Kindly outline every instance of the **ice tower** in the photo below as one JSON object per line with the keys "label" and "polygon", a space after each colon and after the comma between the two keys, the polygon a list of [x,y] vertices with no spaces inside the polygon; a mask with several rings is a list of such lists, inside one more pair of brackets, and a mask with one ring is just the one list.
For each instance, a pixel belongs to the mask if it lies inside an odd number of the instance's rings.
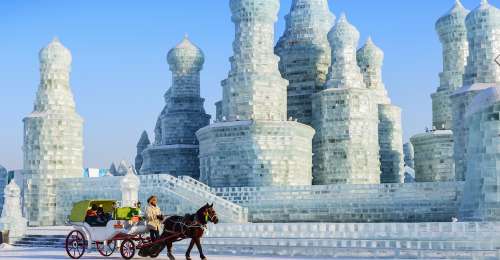
{"label": "ice tower", "polygon": [[467,28],[467,37],[469,46],[467,64],[465,68],[465,74],[463,77],[463,86],[451,96],[453,107],[453,129],[455,146],[454,151],[454,156],[456,164],[456,175],[458,180],[464,180],[467,170],[467,139],[469,127],[466,123],[465,117],[468,107],[476,95],[482,90],[500,82],[500,66],[495,63],[495,59],[500,53],[500,41],[498,40],[500,36],[500,18],[498,13],[498,9],[491,5],[486,1],[482,1],[480,6],[471,12],[464,23]]}
{"label": "ice tower", "polygon": [[312,110],[311,95],[322,90],[326,81],[328,70],[331,63],[331,49],[327,37],[328,33],[332,27],[335,19],[334,15],[330,12],[327,0],[294,0],[289,14],[285,17],[286,21],[286,28],[284,34],[279,40],[275,48],[275,52],[280,58],[279,68],[283,77],[289,81],[287,92],[288,98],[288,116],[299,121],[301,123],[311,125],[312,117]]}
{"label": "ice tower", "polygon": [[204,55],[200,48],[194,45],[186,36],[178,45],[169,52],[167,57],[172,73],[172,86],[165,95],[166,105],[158,119],[155,129],[155,140],[153,144],[144,149],[141,154],[143,161],[140,170],[140,175],[166,173],[176,176],[186,175],[198,179],[199,177],[198,143],[195,132],[210,123],[210,115],[206,114],[204,107],[204,99],[200,97],[200,75],[204,62]]}
{"label": "ice tower", "polygon": [[454,143],[454,124],[464,124],[453,119],[452,114],[453,108],[450,96],[455,91],[463,85],[463,76],[468,55],[467,30],[465,26],[465,19],[469,11],[457,0],[452,9],[440,18],[438,20],[435,27],[442,44],[443,62],[443,70],[440,74],[440,85],[435,93],[431,95],[433,115],[432,130],[427,133],[420,134],[412,137],[411,142],[413,143],[415,151],[415,163],[416,181],[421,182],[450,181],[459,180],[463,180],[463,174],[456,174],[455,169],[456,162],[460,165],[461,160],[455,161],[453,157],[454,149],[462,149],[459,143]]}
{"label": "ice tower", "polygon": [[197,136],[200,142],[200,164],[201,180],[212,187],[310,185],[312,180],[311,167],[311,141],[315,131],[310,127],[287,119],[287,81],[281,77],[278,67],[279,58],[274,54],[274,26],[279,8],[279,0],[230,0],[230,6],[236,33],[233,45],[234,55],[230,58],[231,68],[227,79],[222,82],[223,92],[223,100],[220,106],[221,120],[198,131]]}
{"label": "ice tower", "polygon": [[500,221],[500,193],[498,188],[500,181],[500,81],[500,67],[494,60],[500,53],[500,10],[483,0],[480,6],[467,15],[466,24],[468,32],[469,50],[469,56],[464,79],[465,86],[456,93],[453,100],[457,102],[456,107],[464,110],[456,111],[457,118],[464,121],[463,127],[459,128],[460,134],[457,138],[465,145],[465,150],[455,150],[457,159],[464,158],[465,170],[465,179],[464,198],[460,210],[460,218],[466,221]]}
{"label": "ice tower", "polygon": [[70,76],[72,57],[70,51],[61,44],[58,39],[54,39],[49,45],[41,50],[39,55],[41,66],[41,82],[37,94],[33,112],[24,119],[24,142],[23,146],[24,160],[24,171],[27,181],[25,192],[25,205],[28,213],[27,217],[30,225],[53,225],[55,221],[55,186],[57,178],[77,178],[83,176],[83,164],[82,160],[83,154],[83,119],[77,114],[73,97],[70,87]]}
{"label": "ice tower", "polygon": [[381,183],[402,183],[404,178],[404,163],[401,116],[401,109],[392,104],[382,79],[382,68],[384,57],[383,51],[373,43],[372,39],[368,38],[367,42],[362,48],[357,51],[357,61],[362,73],[364,77],[364,81],[368,89],[371,89],[374,94],[372,98],[378,104],[379,122],[378,128],[379,134],[379,139],[381,171]]}
{"label": "ice tower", "polygon": [[342,15],[328,35],[329,40],[332,47],[332,61],[325,90],[313,95],[313,126],[317,131],[313,143],[314,154],[313,158],[314,164],[314,184],[333,184],[338,183],[361,184],[373,184],[380,183],[380,171],[378,133],[378,106],[372,90],[368,89],[364,81],[363,76],[357,63],[356,50],[360,35],[356,28],[348,22],[346,16]]}

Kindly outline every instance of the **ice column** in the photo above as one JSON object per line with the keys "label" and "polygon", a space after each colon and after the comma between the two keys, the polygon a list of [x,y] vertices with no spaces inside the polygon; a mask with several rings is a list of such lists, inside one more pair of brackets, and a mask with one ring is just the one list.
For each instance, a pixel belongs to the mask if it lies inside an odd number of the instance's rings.
{"label": "ice column", "polygon": [[4,202],[2,212],[0,219],[0,231],[9,231],[9,243],[13,243],[23,237],[26,231],[27,225],[27,221],[22,215],[21,202],[20,198],[21,194],[21,190],[13,179],[4,189]]}
{"label": "ice column", "polygon": [[379,133],[379,137],[381,172],[381,183],[402,183],[404,178],[403,146],[402,135],[401,110],[398,106],[392,105],[382,79],[382,69],[384,54],[382,50],[374,44],[371,38],[368,38],[367,42],[362,48],[357,51],[357,61],[363,75],[367,88],[372,90],[374,94],[374,101],[378,104],[379,122],[378,129]]}
{"label": "ice column", "polygon": [[25,196],[25,205],[28,213],[27,217],[30,225],[53,225],[55,221],[55,188],[57,178],[77,178],[83,176],[83,119],[77,114],[73,97],[70,86],[70,74],[72,58],[70,51],[61,44],[58,39],[54,39],[49,45],[41,50],[39,55],[41,67],[41,82],[37,94],[33,112],[24,119],[24,142],[23,146],[24,160],[24,170],[27,181]]}
{"label": "ice column", "polygon": [[121,179],[120,184],[122,195],[122,206],[125,207],[131,207],[135,206],[135,203],[139,201],[138,195],[139,193],[140,181],[139,177],[135,174],[133,169],[130,167],[126,175]]}
{"label": "ice column", "polygon": [[199,130],[197,134],[200,144],[200,168],[201,180],[212,187],[272,186],[310,185],[312,181],[311,164],[312,153],[311,141],[315,131],[310,127],[293,121],[287,121],[287,81],[281,77],[278,67],[279,58],[274,54],[274,28],[279,8],[279,0],[230,0],[230,6],[236,31],[233,45],[234,55],[230,58],[231,68],[227,79],[222,82],[223,92],[223,102],[219,106],[221,121]]}
{"label": "ice column", "polygon": [[380,170],[378,134],[378,109],[377,104],[373,98],[373,91],[367,88],[356,59],[356,49],[359,38],[359,33],[356,28],[349,23],[343,14],[328,35],[329,40],[332,47],[332,61],[325,90],[313,95],[313,127],[318,130],[313,142],[314,158],[313,156],[314,166],[313,172],[314,178],[314,184],[330,184],[339,183],[362,184],[373,184],[380,183]]}
{"label": "ice column", "polygon": [[211,115],[206,114],[204,107],[204,99],[200,97],[200,73],[203,68],[204,60],[204,55],[200,48],[193,44],[186,36],[176,47],[169,51],[167,59],[172,73],[172,86],[165,95],[166,104],[158,119],[155,131],[155,143],[140,151],[143,162],[140,171],[140,175],[149,174],[167,173],[176,176],[186,175],[198,179],[199,175],[199,161],[198,156],[199,150],[198,141],[195,134],[197,130],[209,124]]}
{"label": "ice column", "polygon": [[275,48],[275,52],[280,58],[279,68],[283,77],[289,81],[287,92],[288,116],[298,120],[298,122],[311,125],[312,117],[312,110],[311,95],[323,89],[327,77],[328,69],[331,63],[331,49],[328,40],[327,35],[334,23],[335,17],[330,11],[327,0],[294,0],[289,13],[286,17],[286,28],[284,34],[279,40]]}

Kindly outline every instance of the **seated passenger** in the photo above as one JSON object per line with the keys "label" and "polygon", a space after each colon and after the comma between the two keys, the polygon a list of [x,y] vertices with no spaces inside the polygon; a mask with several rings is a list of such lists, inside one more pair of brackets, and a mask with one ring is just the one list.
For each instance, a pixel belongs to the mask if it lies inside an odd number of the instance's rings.
{"label": "seated passenger", "polygon": [[131,208],[130,212],[129,212],[127,217],[128,219],[132,219],[134,217],[139,217],[139,220],[142,216],[141,207],[141,203],[139,202],[137,202],[133,208]]}
{"label": "seated passenger", "polygon": [[87,210],[85,220],[88,224],[92,226],[96,224],[97,222],[97,214],[98,208],[96,204],[92,204],[91,208]]}
{"label": "seated passenger", "polygon": [[102,205],[100,205],[97,210],[96,215],[97,213],[97,224],[101,226],[105,226],[110,219],[110,214],[107,214],[105,213],[103,208]]}

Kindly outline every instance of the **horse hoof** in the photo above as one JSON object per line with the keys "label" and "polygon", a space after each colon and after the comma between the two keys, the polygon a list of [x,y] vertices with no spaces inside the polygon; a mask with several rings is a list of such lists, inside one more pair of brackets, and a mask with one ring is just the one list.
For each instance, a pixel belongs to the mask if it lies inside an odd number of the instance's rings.
{"label": "horse hoof", "polygon": [[192,258],[188,256],[186,256],[186,260],[192,260]]}
{"label": "horse hoof", "polygon": [[169,259],[170,260],[175,260],[175,258],[173,254],[169,253],[167,255]]}

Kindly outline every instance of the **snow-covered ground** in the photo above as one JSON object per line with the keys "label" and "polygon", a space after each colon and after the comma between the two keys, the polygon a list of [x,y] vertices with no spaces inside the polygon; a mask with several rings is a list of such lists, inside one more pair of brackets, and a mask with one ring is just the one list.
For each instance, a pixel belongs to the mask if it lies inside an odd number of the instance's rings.
{"label": "snow-covered ground", "polygon": [[[32,248],[12,247],[8,246],[4,248],[0,248],[0,259],[5,260],[31,260],[35,259],[42,260],[46,260],[69,259],[64,250],[65,249],[36,248]],[[302,260],[305,258],[294,258],[272,257],[264,257],[256,256],[258,257],[244,256],[213,256],[207,255],[208,258],[212,260],[283,260]],[[122,259],[119,253],[116,253],[111,257],[104,258],[94,251],[90,253],[86,253],[81,259],[89,260],[116,259]],[[166,253],[162,253],[157,259],[162,260],[168,259]],[[196,251],[192,255],[192,259],[200,259]],[[181,255],[177,255],[176,258],[180,260],[186,259]],[[150,258],[144,258],[136,256],[134,259],[152,259]],[[318,258],[313,260],[319,260]]]}

